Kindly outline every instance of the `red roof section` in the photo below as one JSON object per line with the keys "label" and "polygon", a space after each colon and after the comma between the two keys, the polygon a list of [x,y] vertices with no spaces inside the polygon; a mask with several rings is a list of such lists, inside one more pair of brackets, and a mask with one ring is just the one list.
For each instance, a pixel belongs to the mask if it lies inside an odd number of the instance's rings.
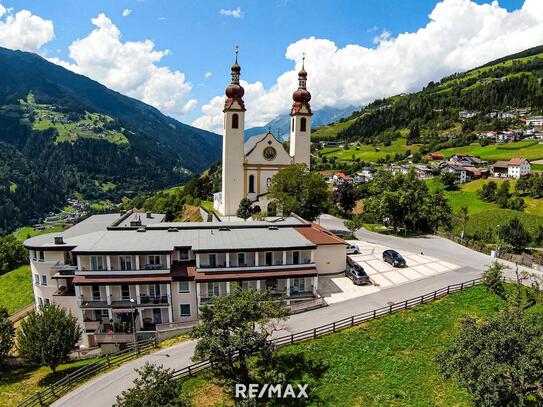
{"label": "red roof section", "polygon": [[344,240],[335,235],[321,226],[312,222],[310,227],[304,226],[306,227],[294,227],[294,229],[308,240],[317,245],[330,245],[347,244]]}
{"label": "red roof section", "polygon": [[529,161],[526,158],[513,158],[509,161],[509,165],[522,165],[524,162]]}

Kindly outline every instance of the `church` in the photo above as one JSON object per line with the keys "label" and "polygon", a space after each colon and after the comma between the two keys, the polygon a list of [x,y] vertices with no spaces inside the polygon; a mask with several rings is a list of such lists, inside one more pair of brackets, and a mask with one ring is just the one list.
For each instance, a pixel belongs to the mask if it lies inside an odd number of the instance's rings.
{"label": "church", "polygon": [[236,48],[235,61],[231,68],[231,82],[225,91],[226,97],[224,108],[224,119],[222,161],[222,190],[214,195],[214,209],[224,216],[236,216],[240,201],[245,197],[249,198],[255,206],[266,212],[271,201],[267,198],[267,192],[273,176],[281,169],[294,163],[302,163],[310,167],[310,141],[312,112],[310,107],[311,93],[306,89],[307,73],[305,69],[305,57],[298,75],[298,88],[293,94],[293,102],[290,114],[291,118],[290,129],[290,148],[287,152],[283,145],[271,132],[251,137],[244,143],[245,107],[243,98],[245,89],[240,85],[240,76],[241,68],[238,63],[238,49]]}

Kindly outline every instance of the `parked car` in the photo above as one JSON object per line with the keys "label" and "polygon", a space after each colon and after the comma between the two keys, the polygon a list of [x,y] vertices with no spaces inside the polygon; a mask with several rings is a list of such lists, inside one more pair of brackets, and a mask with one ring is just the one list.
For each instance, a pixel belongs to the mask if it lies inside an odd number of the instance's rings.
{"label": "parked car", "polygon": [[356,254],[360,252],[359,247],[357,245],[353,244],[347,246],[347,254]]}
{"label": "parked car", "polygon": [[397,251],[389,249],[390,250],[385,250],[383,253],[383,261],[388,263],[392,265],[394,267],[406,267],[407,265],[405,260]]}
{"label": "parked car", "polygon": [[371,284],[369,277],[362,266],[351,259],[347,257],[347,267],[345,273],[346,276],[352,280],[355,285]]}

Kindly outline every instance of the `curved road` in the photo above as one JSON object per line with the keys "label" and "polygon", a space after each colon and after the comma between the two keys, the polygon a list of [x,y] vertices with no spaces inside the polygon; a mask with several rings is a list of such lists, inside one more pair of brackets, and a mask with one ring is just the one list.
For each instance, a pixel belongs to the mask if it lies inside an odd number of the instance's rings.
{"label": "curved road", "polygon": [[[390,302],[398,302],[425,294],[446,286],[477,278],[485,268],[492,261],[491,257],[471,250],[445,239],[435,236],[403,239],[362,230],[355,234],[359,240],[391,247],[401,252],[403,250],[418,253],[423,253],[461,266],[459,269],[385,289],[375,293],[332,304],[328,307],[293,315],[286,321],[276,335],[280,336],[285,334],[298,332],[329,323],[337,320],[385,306]],[[110,407],[115,401],[117,395],[131,386],[136,374],[134,370],[148,362],[175,369],[182,368],[192,363],[191,359],[195,345],[195,341],[187,341],[127,363],[113,370],[95,378],[77,388],[54,403],[54,407]],[[344,229],[341,219],[323,215],[320,220],[322,226],[332,229]]]}

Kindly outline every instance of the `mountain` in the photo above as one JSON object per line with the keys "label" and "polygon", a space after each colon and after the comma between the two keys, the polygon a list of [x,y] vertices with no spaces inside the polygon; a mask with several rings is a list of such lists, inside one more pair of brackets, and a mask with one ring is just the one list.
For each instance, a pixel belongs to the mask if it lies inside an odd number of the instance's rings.
{"label": "mountain", "polygon": [[[346,121],[348,126],[337,127],[337,137],[344,140],[373,144],[388,143],[400,137],[407,137],[409,143],[421,143],[426,144],[425,150],[430,151],[438,146],[442,147],[466,144],[476,140],[476,133],[497,129],[522,126],[522,111],[531,115],[537,115],[543,113],[543,45],[516,54],[507,56],[466,72],[451,75],[438,82],[431,82],[420,92],[399,95],[375,101],[362,110],[354,112]],[[467,109],[469,117],[460,118],[459,112]],[[507,112],[505,116],[501,114],[492,111]]]}
{"label": "mountain", "polygon": [[[277,117],[262,127],[255,127],[245,130],[245,137],[246,139],[254,135],[265,133],[270,129],[275,134],[280,134],[283,139],[288,138],[290,126],[290,114],[282,114]],[[351,106],[343,109],[337,108],[327,107],[314,111],[312,119],[312,128],[327,124],[349,116],[356,108]]]}
{"label": "mountain", "polygon": [[61,207],[68,196],[77,192],[90,199],[118,199],[126,195],[155,190],[182,182],[205,169],[220,158],[220,139],[218,135],[188,126],[162,114],[156,109],[138,100],[119,94],[94,81],[51,63],[36,54],[0,48],[0,158],[0,232],[35,221],[46,212]]}

